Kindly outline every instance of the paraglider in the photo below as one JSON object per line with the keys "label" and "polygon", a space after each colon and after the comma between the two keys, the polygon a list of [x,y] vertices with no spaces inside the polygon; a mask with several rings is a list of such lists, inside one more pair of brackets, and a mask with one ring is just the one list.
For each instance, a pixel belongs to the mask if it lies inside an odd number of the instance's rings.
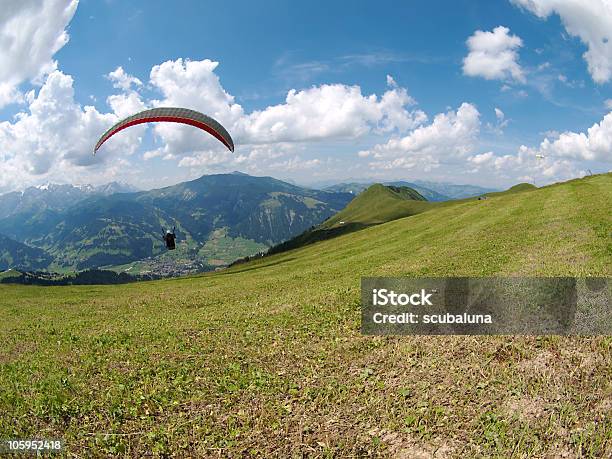
{"label": "paraglider", "polygon": [[185,108],[165,107],[159,107],[142,111],[120,121],[105,132],[100,138],[94,147],[93,154],[95,155],[99,148],[111,137],[122,130],[135,125],[153,122],[171,122],[191,125],[207,132],[216,138],[221,142],[232,152],[234,151],[234,144],[230,135],[224,127],[218,122],[212,118],[197,111]]}
{"label": "paraglider", "polygon": [[[185,124],[193,126],[207,132],[217,139],[232,152],[234,152],[234,145],[233,140],[227,130],[218,122],[212,118],[197,111],[185,108],[167,107],[160,107],[142,111],[124,119],[118,122],[105,132],[100,138],[96,144],[93,151],[94,155],[107,140],[119,132],[125,129],[135,125],[153,122],[169,122]],[[168,250],[174,250],[176,247],[176,240],[175,227],[172,231],[168,230],[163,234],[163,239]]]}
{"label": "paraglider", "polygon": [[[172,231],[172,232],[168,229],[163,237],[164,241],[168,250],[174,250],[176,247],[175,242],[176,236],[175,232],[176,234],[175,226]],[[163,232],[163,227],[162,230]]]}

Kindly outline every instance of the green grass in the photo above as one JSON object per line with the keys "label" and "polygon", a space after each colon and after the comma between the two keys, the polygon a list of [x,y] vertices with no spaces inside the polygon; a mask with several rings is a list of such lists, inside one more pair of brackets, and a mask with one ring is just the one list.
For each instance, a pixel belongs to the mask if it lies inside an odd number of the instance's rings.
{"label": "green grass", "polygon": [[198,255],[208,264],[212,266],[219,266],[228,265],[237,259],[263,251],[267,250],[267,246],[258,242],[240,237],[233,238],[228,235],[228,228],[222,228],[214,231],[211,235],[206,243],[199,251]]}
{"label": "green grass", "polygon": [[9,278],[18,277],[20,276],[20,272],[14,269],[10,269],[0,272],[0,280]]}
{"label": "green grass", "polygon": [[511,187],[511,188],[505,191],[498,192],[494,192],[486,193],[485,196],[491,197],[506,194],[516,193],[536,190],[537,188],[536,186],[530,183],[521,183]]}
{"label": "green grass", "polygon": [[[357,231],[368,227],[419,214],[425,212],[450,206],[456,206],[462,203],[477,200],[473,197],[464,199],[440,202],[429,202],[420,194],[412,188],[373,184],[350,202],[344,209],[321,224],[302,233],[294,238],[272,247],[269,253],[278,253],[306,246],[313,243],[331,239]],[[500,195],[524,191],[523,183],[506,191],[495,194]]]}
{"label": "green grass", "polygon": [[374,184],[354,198],[345,208],[321,224],[271,248],[267,253],[279,253],[305,246],[313,243],[331,239],[357,231],[367,227],[414,215],[446,205],[446,203],[428,202],[423,196],[413,189],[405,186],[399,187]]}
{"label": "green grass", "polygon": [[346,206],[343,210],[326,221],[321,228],[331,228],[350,223],[364,225],[371,225],[378,224],[404,217],[414,215],[438,206],[438,203],[428,202],[417,192],[407,187],[392,187],[379,184],[374,184],[361,193]]}
{"label": "green grass", "polygon": [[63,437],[69,450],[79,457],[122,455],[138,457],[148,454],[187,456],[367,457],[372,456],[435,457],[608,457],[612,451],[612,338],[606,337],[369,337],[360,335],[359,282],[361,276],[530,275],[610,276],[612,256],[612,177],[609,173],[522,193],[501,194],[480,202],[469,199],[209,275],[119,286],[48,287],[0,286],[0,438]]}

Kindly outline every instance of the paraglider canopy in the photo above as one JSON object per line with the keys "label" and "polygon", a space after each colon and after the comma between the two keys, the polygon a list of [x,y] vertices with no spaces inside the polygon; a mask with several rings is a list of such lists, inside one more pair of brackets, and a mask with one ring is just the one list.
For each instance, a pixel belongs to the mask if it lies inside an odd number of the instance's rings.
{"label": "paraglider canopy", "polygon": [[135,125],[152,122],[172,122],[185,124],[193,126],[208,132],[224,144],[230,151],[234,152],[234,144],[230,135],[224,127],[218,122],[212,118],[199,112],[185,108],[162,107],[142,111],[118,122],[103,134],[95,145],[93,153],[95,155],[99,148],[111,137],[122,130]]}

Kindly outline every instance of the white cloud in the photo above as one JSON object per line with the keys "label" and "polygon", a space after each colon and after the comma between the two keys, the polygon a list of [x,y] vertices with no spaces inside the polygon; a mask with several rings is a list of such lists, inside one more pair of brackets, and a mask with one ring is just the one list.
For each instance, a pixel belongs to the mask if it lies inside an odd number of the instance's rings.
{"label": "white cloud", "polygon": [[179,58],[175,61],[167,61],[153,67],[150,73],[150,82],[152,86],[161,92],[164,100],[154,101],[153,105],[188,106],[217,118],[221,123],[231,124],[244,114],[242,107],[234,102],[234,98],[223,88],[218,77],[214,72],[220,63],[206,59],[201,61],[184,60]]}
{"label": "white cloud", "polygon": [[[4,165],[11,164],[10,170],[3,167],[0,177],[0,189],[13,188],[45,179],[63,182],[88,175],[95,183],[116,173],[121,162],[116,155],[120,152],[122,157],[133,152],[139,144],[139,136],[143,131],[136,130],[109,140],[104,151],[94,157],[91,149],[100,135],[119,118],[113,113],[101,113],[91,106],[81,107],[74,99],[73,78],[56,70],[50,74],[36,95],[32,94],[27,111],[19,113],[13,122],[8,121],[0,122],[0,159]],[[110,158],[114,159],[104,166],[104,172],[100,173],[99,164]]]}
{"label": "white cloud", "polygon": [[612,110],[612,99],[606,99],[604,102],[605,107],[609,110]]}
{"label": "white cloud", "polygon": [[364,96],[359,87],[339,84],[315,86],[301,91],[290,90],[283,104],[268,107],[261,111],[256,111],[240,120],[237,131],[247,143],[304,142],[332,139],[355,139],[376,130],[389,131],[396,129],[403,131],[413,128],[427,119],[421,110],[407,111],[406,106],[414,104],[414,100],[408,95],[406,89],[394,87],[388,90],[380,97],[373,95]]}
{"label": "white cloud", "polygon": [[398,87],[397,83],[394,78],[390,75],[387,74],[386,78],[387,84],[390,87],[394,88]]}
{"label": "white cloud", "polygon": [[566,31],[571,35],[579,38],[588,48],[583,56],[587,63],[589,72],[596,83],[604,83],[612,80],[612,2],[608,0],[510,0],[515,4],[531,12],[540,18],[545,19],[554,14],[559,15]]}
{"label": "white cloud", "polygon": [[[41,88],[22,95],[27,107],[12,120],[0,123],[0,159],[5,165],[0,172],[0,191],[43,181],[74,181],[98,183],[118,178],[139,183],[150,181],[150,176],[142,177],[144,171],[160,168],[159,159],[174,162],[194,177],[204,173],[237,169],[259,174],[272,171],[295,172],[306,171],[312,176],[335,169],[335,174],[343,172],[393,174],[393,170],[443,171],[448,174],[487,170],[502,177],[526,176],[535,167],[554,178],[567,175],[578,160],[588,159],[602,160],[611,151],[609,137],[611,120],[607,117],[584,134],[563,133],[554,142],[546,139],[538,149],[528,149],[516,155],[497,156],[493,151],[479,152],[480,114],[474,105],[465,102],[457,110],[438,114],[428,124],[426,114],[415,108],[415,100],[389,75],[386,89],[382,94],[363,94],[359,87],[339,84],[322,85],[290,91],[282,103],[247,113],[221,84],[215,70],[218,64],[212,61],[189,61],[177,59],[153,67],[148,82],[142,82],[119,68],[107,75],[118,91],[105,99],[111,110],[105,113],[75,101],[72,77],[56,70],[50,73]],[[232,134],[238,146],[236,153],[227,152],[220,143],[191,127],[159,123],[153,128],[159,142],[141,155],[145,161],[131,163],[130,155],[137,151],[146,126],[136,126],[109,140],[97,156],[92,156],[91,149],[100,134],[119,119],[144,108],[161,105],[186,105],[207,113],[222,122]],[[336,144],[344,146],[343,155],[350,154],[345,148],[351,143],[357,150],[383,134],[377,145],[357,153],[360,160],[330,159],[323,161],[314,148],[327,149]],[[495,130],[505,127],[509,120],[500,108],[494,106]],[[144,87],[159,93],[158,99],[144,98]],[[533,162],[535,153],[545,149],[546,161]]]}
{"label": "white cloud", "polygon": [[6,83],[0,82],[0,107],[3,107],[8,104],[13,103],[22,103],[24,99],[23,94],[17,89],[16,84],[12,82]]}
{"label": "white cloud", "polygon": [[126,93],[110,95],[107,99],[107,103],[112,109],[115,114],[120,118],[124,118],[140,111],[144,110],[147,106],[138,93],[131,91]]}
{"label": "white cloud", "polygon": [[536,151],[522,145],[516,154],[496,155],[492,152],[488,152],[467,157],[468,161],[473,167],[469,172],[490,175],[506,181],[526,181],[530,182],[537,181],[538,186],[553,181],[572,179],[583,174],[571,160],[547,157],[538,158]]}
{"label": "white cloud", "polygon": [[456,160],[472,152],[480,130],[480,115],[476,107],[468,103],[464,103],[454,112],[443,113],[436,115],[432,123],[415,129],[406,136],[393,138],[386,143],[377,145],[370,149],[358,152],[358,156],[364,158],[370,157],[374,160],[370,163],[370,167],[386,169],[422,167],[426,170],[432,167],[436,167],[440,162]]}
{"label": "white cloud", "polygon": [[[237,143],[235,125],[244,115],[243,108],[235,102],[233,97],[222,87],[218,77],[214,72],[219,63],[208,60],[196,61],[178,59],[174,61],[167,61],[153,67],[150,73],[150,85],[162,94],[163,99],[150,101],[153,106],[185,106],[202,112],[216,119],[227,127]],[[188,126],[181,126],[159,123],[154,126],[154,131],[165,146],[166,152],[178,155],[190,154],[195,151],[200,151],[218,148],[217,141]]]}
{"label": "white cloud", "polygon": [[219,169],[243,164],[248,169],[283,165],[283,158],[290,154],[285,165],[292,170],[319,164],[309,159],[297,163],[291,146],[319,142],[332,142],[336,139],[358,139],[370,134],[403,133],[417,127],[427,120],[425,113],[413,107],[415,100],[389,76],[387,90],[380,95],[364,95],[359,87],[339,84],[315,86],[306,89],[289,91],[284,102],[248,114],[222,86],[215,72],[218,63],[209,60],[193,61],[179,59],[165,62],[152,68],[146,87],[162,95],[157,99],[145,99],[140,91],[146,85],[120,67],[106,75],[118,92],[107,97],[106,101],[112,112],[102,113],[89,106],[82,107],[75,101],[72,77],[56,70],[50,74],[39,91],[32,91],[22,97],[29,105],[11,121],[0,123],[0,149],[3,159],[17,165],[21,172],[0,177],[0,187],[5,188],[16,182],[12,179],[18,175],[26,182],[39,181],[59,174],[59,170],[69,170],[82,177],[89,174],[98,167],[98,163],[119,153],[124,157],[138,150],[146,126],[136,126],[109,140],[95,158],[91,154],[91,149],[100,134],[119,119],[150,106],[188,106],[208,114],[223,123],[232,134],[239,148],[235,154],[229,153],[214,139],[191,127],[167,123],[154,124],[153,130],[160,144],[141,155],[146,160],[157,158],[177,162],[179,167]]}
{"label": "white cloud", "polygon": [[551,67],[551,66],[550,62],[546,61],[538,65],[537,68],[538,71],[542,71],[547,69]]}
{"label": "white cloud", "polygon": [[547,137],[543,140],[538,148],[532,150],[537,154],[560,158],[566,158],[577,160],[598,161],[612,163],[612,112],[610,112],[598,123],[596,123],[588,129],[586,133],[582,132],[577,133],[568,131],[560,134],[555,140],[551,140]]}
{"label": "white cloud", "polygon": [[68,42],[69,37],[65,29],[75,13],[78,4],[78,0],[22,0],[17,2],[4,2],[0,11],[0,86],[0,107],[13,102],[23,102],[24,100],[18,88],[21,83],[28,80],[43,80],[45,75],[58,68],[52,56]]}
{"label": "white cloud", "polygon": [[[143,110],[147,107],[147,102],[143,101],[138,91],[143,85],[139,79],[131,75],[126,73],[122,67],[118,67],[115,71],[109,73],[105,77],[113,82],[113,87],[121,90],[121,93],[112,95],[106,98],[107,103],[112,109],[115,114],[121,119]],[[144,132],[144,127],[137,127],[141,133]]]}
{"label": "white cloud", "polygon": [[147,151],[143,153],[143,158],[145,161],[162,156],[163,154],[163,150],[158,148],[159,149],[151,150]]}
{"label": "white cloud", "polygon": [[290,171],[307,170],[315,168],[321,165],[322,161],[316,158],[307,160],[301,158],[297,156],[286,160],[274,163],[269,164],[270,169],[282,171]]}
{"label": "white cloud", "polygon": [[491,80],[514,80],[520,82],[525,82],[524,72],[518,61],[518,50],[522,45],[522,39],[515,35],[510,35],[510,28],[499,26],[490,31],[484,31],[478,30],[466,41],[469,52],[463,61],[463,71],[466,76],[479,76]]}
{"label": "white cloud", "polygon": [[516,154],[497,155],[492,152],[477,154],[468,157],[467,161],[472,167],[470,172],[506,180],[537,181],[538,185],[551,182],[565,180],[585,175],[586,161],[602,163],[612,163],[612,112],[605,116],[601,122],[595,124],[584,133],[567,132],[561,133],[554,131],[545,133],[546,137],[537,147],[520,146]]}
{"label": "white cloud", "polygon": [[475,155],[468,157],[468,161],[469,161],[474,164],[478,165],[486,163],[491,161],[494,157],[494,153],[490,151],[485,153]]}
{"label": "white cloud", "polygon": [[[179,59],[175,61],[168,61],[152,68],[150,80],[152,85],[162,93],[164,99],[152,101],[153,105],[189,106],[213,116],[228,128],[237,144],[249,146],[293,142],[313,142],[336,139],[354,139],[372,132],[407,131],[426,121],[426,115],[420,110],[407,109],[416,103],[405,89],[399,87],[390,76],[387,80],[390,88],[381,95],[363,95],[359,87],[339,84],[314,86],[307,89],[289,91],[284,102],[248,114],[222,86],[218,77],[214,72],[219,63],[208,60],[194,61]],[[217,148],[216,142],[189,128],[183,129],[161,124],[155,126],[155,131],[166,146],[167,151],[180,156]]]}
{"label": "white cloud", "polygon": [[[179,167],[200,167],[213,168],[220,165],[237,164],[237,162],[242,162],[242,158],[228,151],[219,152],[207,151],[203,151],[191,156],[183,157],[179,162]],[[171,154],[167,159],[176,159],[174,155]]]}
{"label": "white cloud", "polygon": [[138,87],[142,86],[142,82],[137,78],[131,75],[127,74],[121,66],[120,66],[105,76],[113,83],[113,87],[119,89],[126,91],[132,90],[132,86]]}
{"label": "white cloud", "polygon": [[505,118],[505,113],[499,108],[495,107],[494,109],[496,120],[495,124],[489,123],[488,122],[486,126],[488,130],[498,135],[502,135],[504,130],[508,125],[510,120]]}
{"label": "white cloud", "polygon": [[593,124],[586,132],[566,132],[548,131],[544,133],[545,139],[536,147],[520,146],[516,154],[495,155],[492,151],[467,157],[468,162],[473,167],[469,172],[484,174],[506,180],[520,180],[537,181],[539,185],[556,181],[566,180],[585,175],[586,162],[605,163],[612,163],[612,111],[598,123]]}

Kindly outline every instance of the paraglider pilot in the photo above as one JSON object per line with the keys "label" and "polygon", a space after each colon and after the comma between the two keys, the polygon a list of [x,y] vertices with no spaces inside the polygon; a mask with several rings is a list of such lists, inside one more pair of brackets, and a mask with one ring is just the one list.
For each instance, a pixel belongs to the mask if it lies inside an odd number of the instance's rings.
{"label": "paraglider pilot", "polygon": [[164,236],[163,237],[165,243],[168,250],[174,250],[175,248],[175,241],[176,237],[175,230],[175,226],[172,231],[168,230],[166,232]]}

